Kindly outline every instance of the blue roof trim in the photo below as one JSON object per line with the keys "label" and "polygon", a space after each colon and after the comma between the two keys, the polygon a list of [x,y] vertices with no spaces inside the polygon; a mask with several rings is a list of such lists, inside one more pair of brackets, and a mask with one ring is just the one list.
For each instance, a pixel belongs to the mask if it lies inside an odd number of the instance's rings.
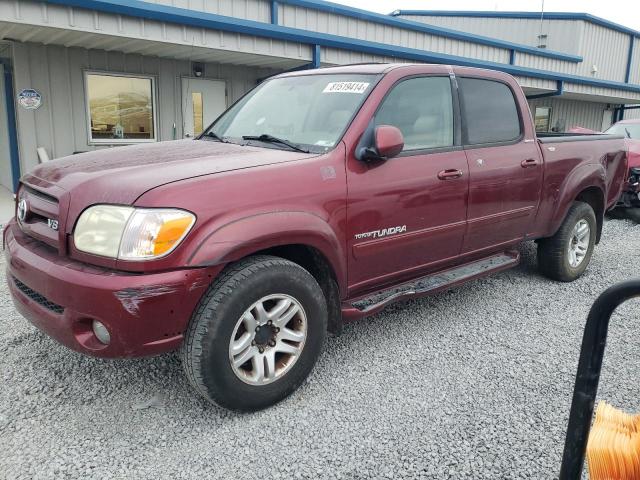
{"label": "blue roof trim", "polygon": [[550,50],[544,50],[525,45],[446,28],[398,18],[387,15],[375,13],[322,0],[279,0],[279,3],[311,9],[377,23],[448,38],[465,41],[501,48],[510,49],[534,55],[562,60],[575,63],[583,62],[583,57]]}
{"label": "blue roof trim", "polygon": [[439,53],[334,35],[326,34],[265,23],[151,3],[137,0],[41,0],[47,3],[92,10],[164,22],[174,23],[199,28],[205,28],[294,42],[359,52],[382,56],[399,58],[421,62],[447,64],[493,69],[515,75],[553,80],[558,80],[604,88],[611,88],[640,93],[640,85],[576,76],[500,63],[485,61],[448,54]]}
{"label": "blue roof trim", "polygon": [[[538,12],[520,12],[512,11],[508,12],[482,11],[457,11],[435,10],[396,10],[388,15],[395,17],[400,15],[421,16],[454,17],[504,18],[529,19],[540,19],[542,13]],[[611,21],[586,13],[560,12],[544,12],[544,19],[557,20],[583,20],[638,37],[640,37],[640,31],[635,30]]]}

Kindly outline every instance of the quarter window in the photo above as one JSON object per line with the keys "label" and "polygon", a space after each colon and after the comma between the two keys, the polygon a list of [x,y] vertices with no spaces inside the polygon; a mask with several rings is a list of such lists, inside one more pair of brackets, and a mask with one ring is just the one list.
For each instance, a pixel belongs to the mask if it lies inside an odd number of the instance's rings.
{"label": "quarter window", "polygon": [[419,150],[452,146],[454,141],[453,107],[450,81],[448,77],[423,77],[406,80],[396,85],[383,102],[375,118],[375,125],[391,125],[397,127],[402,132],[405,144],[404,151]]}
{"label": "quarter window", "polygon": [[86,73],[86,89],[89,123],[89,139],[91,143],[131,143],[156,141],[156,126],[154,98],[154,82],[152,77],[132,76],[109,74]]}
{"label": "quarter window", "polygon": [[508,86],[502,83],[488,80],[469,78],[457,78],[460,89],[461,100],[466,126],[467,137],[466,142],[471,145],[476,144],[509,142],[517,139],[521,134],[521,126],[515,99],[511,90]]}

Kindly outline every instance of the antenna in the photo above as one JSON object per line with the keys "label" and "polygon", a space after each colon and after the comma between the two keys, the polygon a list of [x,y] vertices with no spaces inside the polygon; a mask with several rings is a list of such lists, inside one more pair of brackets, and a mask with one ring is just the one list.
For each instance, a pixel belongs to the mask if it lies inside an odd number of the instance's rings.
{"label": "antenna", "polygon": [[543,33],[544,8],[544,0],[542,0],[541,3],[540,27],[540,29],[538,37],[538,43],[537,47],[542,49],[546,48],[547,44],[546,46],[547,35]]}

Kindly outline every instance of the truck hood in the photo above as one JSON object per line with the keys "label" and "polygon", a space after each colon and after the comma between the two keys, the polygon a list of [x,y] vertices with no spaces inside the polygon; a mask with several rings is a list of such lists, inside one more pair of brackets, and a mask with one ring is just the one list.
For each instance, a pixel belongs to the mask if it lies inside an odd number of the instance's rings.
{"label": "truck hood", "polygon": [[82,197],[93,203],[108,203],[131,204],[145,192],[161,185],[200,176],[241,169],[290,161],[313,156],[312,154],[224,143],[213,141],[188,139],[125,147],[109,148],[70,156],[45,163],[23,177],[25,183],[58,196],[61,191],[68,192],[73,200]]}

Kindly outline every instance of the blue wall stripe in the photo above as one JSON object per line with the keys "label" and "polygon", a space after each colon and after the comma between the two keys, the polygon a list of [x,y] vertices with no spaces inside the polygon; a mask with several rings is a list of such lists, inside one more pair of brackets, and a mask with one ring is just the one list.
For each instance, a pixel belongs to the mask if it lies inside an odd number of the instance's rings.
{"label": "blue wall stripe", "polygon": [[628,83],[630,82],[630,78],[633,59],[635,39],[634,35],[630,35],[629,40],[630,38],[630,43],[628,53],[628,54],[625,77],[625,82]]}
{"label": "blue wall stripe", "polygon": [[238,33],[333,48],[429,63],[449,64],[499,70],[514,75],[553,80],[561,80],[591,86],[640,92],[640,85],[630,84],[535,69],[501,63],[484,61],[470,58],[403,47],[316,32],[225,16],[133,0],[42,0],[47,3],[92,10],[190,26]]}
{"label": "blue wall stripe", "polygon": [[281,3],[311,9],[391,26],[438,36],[501,48],[512,49],[534,55],[562,60],[577,63],[582,62],[582,57],[561,52],[546,50],[506,41],[446,28],[375,13],[322,0],[279,0]]}
{"label": "blue wall stripe", "polygon": [[271,3],[270,10],[270,14],[271,24],[277,25],[279,23],[278,16],[278,12],[279,8],[278,5],[278,1],[274,0],[272,0]]}
{"label": "blue wall stripe", "polygon": [[0,63],[4,68],[5,92],[7,121],[8,127],[8,132],[10,159],[12,175],[13,191],[16,194],[18,185],[21,174],[20,167],[18,143],[15,106],[15,102],[13,86],[13,82],[12,67],[9,61],[0,57]]}
{"label": "blue wall stripe", "polygon": [[[538,12],[514,12],[478,11],[458,11],[436,10],[396,10],[389,15],[392,16],[404,15],[415,16],[454,17],[500,18],[511,19],[540,19],[542,13]],[[543,18],[551,20],[581,20],[590,22],[596,24],[621,32],[640,37],[640,31],[635,30],[597,16],[585,13],[559,12],[544,12]]]}

